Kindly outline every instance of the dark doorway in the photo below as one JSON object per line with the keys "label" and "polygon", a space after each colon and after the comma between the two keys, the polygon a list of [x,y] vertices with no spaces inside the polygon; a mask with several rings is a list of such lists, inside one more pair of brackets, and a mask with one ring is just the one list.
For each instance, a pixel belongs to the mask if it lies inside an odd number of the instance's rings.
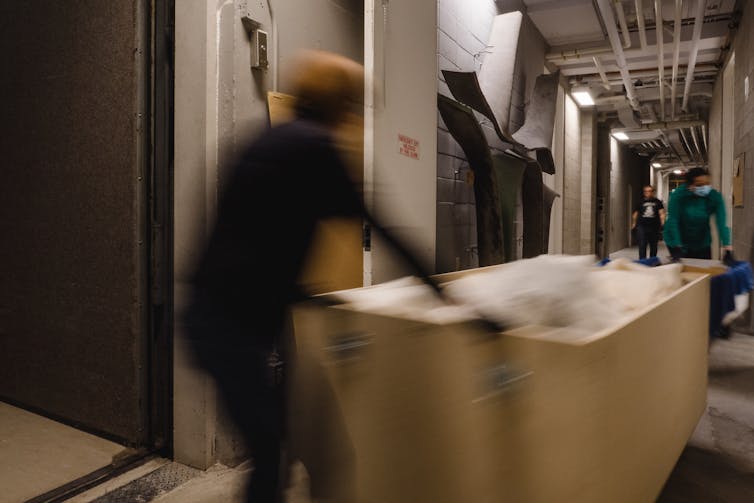
{"label": "dark doorway", "polygon": [[26,0],[0,3],[0,39],[6,55],[0,87],[3,98],[4,131],[0,138],[4,176],[0,188],[0,382],[0,400],[144,452],[159,449],[168,454],[171,448],[172,336],[172,58],[173,0],[131,0],[115,2]]}

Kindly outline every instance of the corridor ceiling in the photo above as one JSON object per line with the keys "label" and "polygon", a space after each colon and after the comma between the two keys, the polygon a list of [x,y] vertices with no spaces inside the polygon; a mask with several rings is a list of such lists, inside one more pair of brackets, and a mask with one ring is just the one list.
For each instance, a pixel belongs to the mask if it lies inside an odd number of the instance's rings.
{"label": "corridor ceiling", "polygon": [[624,129],[632,148],[668,168],[679,166],[706,165],[708,136],[707,122],[714,84],[730,45],[730,38],[737,23],[739,6],[735,0],[523,0],[527,13],[550,47],[545,60],[550,70],[560,70],[572,92],[589,91],[601,120],[612,121],[613,128]]}

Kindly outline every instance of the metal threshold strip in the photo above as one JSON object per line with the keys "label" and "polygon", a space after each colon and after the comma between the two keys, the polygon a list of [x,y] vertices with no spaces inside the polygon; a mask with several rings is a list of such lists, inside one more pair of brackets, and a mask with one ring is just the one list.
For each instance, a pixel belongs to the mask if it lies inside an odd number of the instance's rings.
{"label": "metal threshold strip", "polygon": [[73,480],[59,487],[40,495],[25,501],[24,503],[56,503],[65,501],[70,498],[133,469],[134,469],[157,457],[152,452],[142,451],[138,451],[133,454],[118,460],[102,468],[96,470],[88,474]]}

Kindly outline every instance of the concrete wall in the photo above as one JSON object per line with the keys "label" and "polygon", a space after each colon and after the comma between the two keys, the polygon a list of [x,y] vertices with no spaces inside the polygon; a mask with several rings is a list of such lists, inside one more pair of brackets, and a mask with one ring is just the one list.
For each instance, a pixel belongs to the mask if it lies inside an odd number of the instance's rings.
{"label": "concrete wall", "polygon": [[[754,261],[754,191],[754,50],[751,46],[754,42],[754,2],[745,2],[739,27],[735,37],[733,48],[735,52],[735,72],[733,88],[733,98],[735,114],[734,158],[743,154],[745,158],[744,181],[744,208],[733,208],[732,215],[733,240],[734,252],[743,259]],[[744,88],[746,76],[749,82],[749,97],[745,98]]]}
{"label": "concrete wall", "polygon": [[[438,146],[437,175],[437,239],[436,268],[439,273],[478,266],[478,257],[476,253],[476,219],[473,186],[470,181],[470,169],[462,151],[440,120],[437,136]],[[439,70],[479,71],[484,60],[486,46],[494,17],[509,10],[500,8],[495,0],[439,0],[437,35],[438,84],[440,93],[452,97]],[[524,16],[516,63],[509,121],[511,132],[515,132],[523,123],[525,116],[525,104],[532,91],[536,77],[544,71],[545,41],[529,18]],[[520,200],[516,228],[516,248],[520,252],[522,239]],[[491,129],[490,125],[483,121],[482,126]]]}
{"label": "concrete wall", "polygon": [[555,167],[554,175],[543,174],[543,180],[546,185],[561,196],[555,198],[552,206],[548,249],[549,253],[557,254],[563,253],[564,217],[564,193],[565,173],[564,169],[565,163],[565,140],[566,120],[565,109],[566,97],[563,87],[559,86],[557,95],[553,134],[552,151]]}
{"label": "concrete wall", "polygon": [[596,114],[591,110],[581,110],[580,115],[581,143],[581,189],[580,198],[581,202],[580,215],[580,241],[579,254],[596,254],[595,243],[595,210],[596,188],[596,165],[597,161],[596,144],[597,137],[596,122]]}
{"label": "concrete wall", "polygon": [[[462,150],[447,130],[441,120],[437,132],[438,149],[437,170],[437,237],[436,270],[442,272],[478,267],[475,202],[470,168]],[[438,4],[437,51],[439,89],[441,94],[452,97],[439,70],[479,71],[485,55],[485,49],[494,17],[498,12],[494,0],[476,0],[470,3],[459,0],[440,0]]]}
{"label": "concrete wall", "polygon": [[581,247],[581,216],[582,204],[581,155],[582,151],[581,138],[580,111],[574,100],[566,94],[565,101],[564,160],[562,166],[564,178],[562,197],[563,205],[563,252],[567,254],[579,254]]}
{"label": "concrete wall", "polygon": [[[387,2],[368,0],[365,12],[365,68],[367,77],[366,94],[364,164],[367,201],[383,224],[410,246],[419,259],[431,270],[435,268],[437,195],[437,59],[437,0],[394,0]],[[373,236],[371,252],[366,253],[364,262],[365,284],[379,283],[411,272],[394,255],[378,236]],[[415,158],[400,154],[400,135],[418,141],[418,152]]]}
{"label": "concrete wall", "polygon": [[[315,1],[300,3],[273,2],[274,23],[267,3],[248,0],[211,0],[207,2],[176,0],[175,146],[175,234],[174,241],[176,325],[175,329],[174,400],[174,452],[176,460],[202,469],[218,461],[231,464],[245,456],[245,449],[228,421],[218,400],[212,381],[195,367],[185,352],[179,315],[187,301],[187,281],[214,219],[217,196],[240,149],[249,138],[267,126],[266,92],[277,86],[282,90],[288,89],[284,71],[279,71],[278,59],[286,63],[297,49],[305,47],[326,49],[360,59],[363,45],[363,21],[359,2],[333,1]],[[240,19],[243,13],[247,13],[271,35],[270,69],[266,71],[250,70],[249,37]]]}
{"label": "concrete wall", "polygon": [[610,207],[609,214],[608,247],[608,254],[630,246],[630,231],[631,213],[634,206],[639,199],[643,185],[649,183],[649,168],[647,159],[640,157],[620,142],[610,136],[610,195],[608,203]]}

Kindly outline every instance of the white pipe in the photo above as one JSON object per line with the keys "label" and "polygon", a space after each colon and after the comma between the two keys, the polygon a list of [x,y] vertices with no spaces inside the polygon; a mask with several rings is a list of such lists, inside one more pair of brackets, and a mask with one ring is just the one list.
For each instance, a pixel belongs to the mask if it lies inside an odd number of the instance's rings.
{"label": "white pipe", "polygon": [[697,0],[697,8],[695,16],[694,26],[687,70],[683,97],[681,109],[685,111],[687,110],[688,100],[691,84],[693,79],[701,34],[705,10],[706,8],[706,0]]}
{"label": "white pipe", "polygon": [[274,52],[274,64],[272,89],[276,92],[278,91],[279,69],[280,64],[278,36],[278,29],[272,5],[272,0],[267,0],[267,2],[270,18],[272,45]]}
{"label": "white pipe", "polygon": [[595,55],[600,56],[609,55],[613,53],[612,47],[593,47],[595,48],[575,49],[565,51],[552,53],[548,53],[545,57],[547,61],[564,63],[569,60],[578,59]]}
{"label": "white pipe", "polygon": [[700,145],[698,141],[698,137],[696,133],[696,128],[691,126],[690,130],[692,139],[697,152],[699,156],[700,162],[704,162],[704,155],[700,147]]}
{"label": "white pipe", "polygon": [[673,60],[671,82],[671,119],[675,120],[676,97],[677,93],[676,90],[680,48],[681,14],[683,0],[675,0],[674,32],[673,37]]}
{"label": "white pipe", "polygon": [[[573,83],[581,83],[601,81],[602,80],[599,76],[590,74],[578,75],[580,76],[569,75],[569,81]],[[657,68],[650,70],[633,70],[631,74],[633,78],[638,78],[655,77],[657,74]],[[701,65],[697,65],[695,69],[696,73],[706,73],[713,74],[716,76],[719,70],[716,66],[709,64],[705,64]],[[608,79],[611,83],[620,80],[620,76],[615,74],[617,72],[606,72]],[[683,65],[679,65],[679,70],[685,66]]]}
{"label": "white pipe", "polygon": [[619,34],[618,34],[612,8],[608,0],[596,0],[602,17],[607,30],[611,45],[615,54],[616,64],[620,71],[626,91],[627,97],[632,108],[638,111],[640,106],[635,94],[634,86],[629,73]]}
{"label": "white pipe", "polygon": [[635,0],[637,22],[639,33],[640,43],[641,49],[646,49],[647,43],[645,25],[644,15],[643,8],[643,0]]}
{"label": "white pipe", "polygon": [[611,90],[611,86],[604,69],[598,56],[594,56],[593,61],[598,72],[602,80],[603,86],[607,91]]}
{"label": "white pipe", "polygon": [[623,48],[627,49],[631,47],[631,42],[630,33],[626,22],[625,11],[623,5],[622,0],[614,0],[615,8],[617,13],[623,39]]}
{"label": "white pipe", "polygon": [[[655,22],[656,40],[658,55],[658,79],[660,83],[664,82],[664,53],[663,32],[662,9],[661,0],[655,0]],[[660,118],[663,122],[665,118],[664,86],[659,84],[660,98]]]}

